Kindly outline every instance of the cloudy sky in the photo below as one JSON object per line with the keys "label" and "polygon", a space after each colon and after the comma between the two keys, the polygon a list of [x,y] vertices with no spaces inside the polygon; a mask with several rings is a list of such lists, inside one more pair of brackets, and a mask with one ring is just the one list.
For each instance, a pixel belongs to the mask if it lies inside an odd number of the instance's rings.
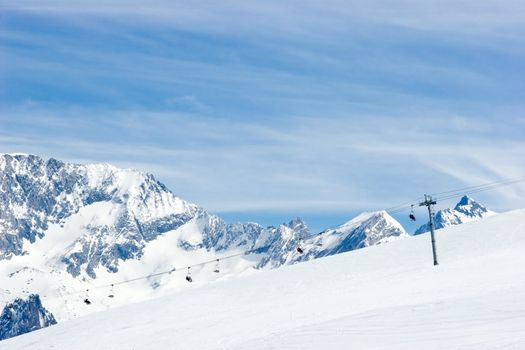
{"label": "cloudy sky", "polygon": [[[315,230],[343,222],[359,212],[388,208],[421,195],[525,175],[525,1],[423,1],[419,0],[339,1],[76,1],[0,1],[0,152],[23,152],[75,162],[104,162],[151,172],[178,195],[232,221],[254,220],[269,226],[301,215]],[[525,207],[525,186],[521,185],[478,194],[478,198],[496,211]],[[438,204],[438,208],[449,206],[455,199]]]}

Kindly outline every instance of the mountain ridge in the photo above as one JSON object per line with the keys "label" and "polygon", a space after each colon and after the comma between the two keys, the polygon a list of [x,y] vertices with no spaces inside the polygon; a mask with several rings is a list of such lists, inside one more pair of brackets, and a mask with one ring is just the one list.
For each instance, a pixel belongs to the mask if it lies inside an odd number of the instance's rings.
{"label": "mountain ridge", "polygon": [[[399,223],[384,211],[354,220],[355,227],[312,235],[307,225],[299,217],[278,226],[264,227],[256,223],[228,223],[197,205],[188,202],[178,197],[152,175],[129,169],[120,169],[108,164],[70,164],[51,158],[46,160],[34,155],[0,155],[0,255],[0,284],[10,291],[9,298],[22,297],[30,293],[39,293],[58,321],[68,319],[112,306],[155,297],[167,292],[191,287],[187,282],[172,278],[178,273],[153,277],[117,287],[120,298],[108,299],[108,290],[91,290],[98,285],[110,284],[139,276],[147,276],[158,272],[233,255],[240,255],[237,259],[220,262],[220,274],[216,274],[210,266],[196,266],[191,269],[194,285],[264,269],[274,268],[364,247],[408,236]],[[92,302],[88,309],[81,301],[88,297]],[[297,251],[299,245],[304,249],[304,255]],[[78,290],[91,291],[77,294]]]}

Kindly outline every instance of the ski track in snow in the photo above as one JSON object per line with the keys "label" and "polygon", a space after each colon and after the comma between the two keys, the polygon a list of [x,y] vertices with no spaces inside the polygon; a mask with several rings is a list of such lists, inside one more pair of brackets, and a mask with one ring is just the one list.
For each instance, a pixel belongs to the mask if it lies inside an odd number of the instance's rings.
{"label": "ski track in snow", "polygon": [[430,239],[427,234],[273,270],[269,270],[189,289],[157,299],[95,313],[1,342],[0,349],[90,349],[135,350],[152,349],[431,349],[525,349],[525,210],[518,210],[482,220],[436,231],[439,266],[432,266]]}

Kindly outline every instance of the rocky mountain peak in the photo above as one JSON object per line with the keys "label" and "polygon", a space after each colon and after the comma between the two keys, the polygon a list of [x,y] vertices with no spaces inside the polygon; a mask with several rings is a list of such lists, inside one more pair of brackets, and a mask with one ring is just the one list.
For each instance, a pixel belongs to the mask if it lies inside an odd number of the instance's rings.
{"label": "rocky mountain peak", "polygon": [[[465,194],[453,208],[448,208],[437,211],[434,217],[435,228],[440,229],[446,227],[460,224],[480,219],[486,217],[494,215],[495,213],[487,209],[487,208],[470,197]],[[415,233],[416,235],[424,233],[430,230],[429,224],[427,223],[418,228]]]}
{"label": "rocky mountain peak", "polygon": [[484,206],[474,200],[468,196],[463,196],[454,208],[454,210],[473,217],[482,217],[490,211]]}

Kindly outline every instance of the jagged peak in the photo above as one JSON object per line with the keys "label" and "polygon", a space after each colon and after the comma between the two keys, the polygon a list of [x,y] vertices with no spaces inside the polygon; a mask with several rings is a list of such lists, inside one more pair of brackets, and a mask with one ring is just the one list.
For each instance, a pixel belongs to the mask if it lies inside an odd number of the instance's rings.
{"label": "jagged peak", "polygon": [[142,172],[140,170],[132,168],[120,168],[113,165],[105,162],[87,163],[86,164],[70,162],[65,162],[52,157],[48,158],[39,155],[23,153],[0,153],[0,160],[4,161],[14,159],[19,162],[28,161],[37,162],[45,166],[57,164],[62,166],[67,165],[77,167],[81,167],[89,169],[107,169],[116,172],[116,171],[127,172],[132,172],[141,174],[145,177],[152,176],[151,174]]}
{"label": "jagged peak", "polygon": [[0,153],[0,156],[3,157],[7,156],[16,157],[26,157],[30,155],[31,154],[19,152],[14,152],[16,153]]}
{"label": "jagged peak", "polygon": [[349,224],[360,224],[364,222],[372,220],[374,221],[383,219],[389,221],[393,221],[398,222],[393,218],[384,210],[379,210],[381,211],[364,212],[355,217],[344,224],[342,226]]}
{"label": "jagged peak", "polygon": [[469,205],[471,205],[475,203],[478,204],[474,199],[467,195],[464,195],[456,205],[455,208],[456,209],[459,207]]}
{"label": "jagged peak", "polygon": [[0,164],[2,167],[2,169],[5,169],[6,165],[13,162],[18,163],[22,163],[30,161],[37,161],[41,163],[43,163],[43,159],[41,157],[34,155],[22,153],[1,153],[0,156]]}
{"label": "jagged peak", "polygon": [[[438,229],[454,225],[462,224],[462,223],[478,219],[496,214],[495,212],[491,211],[468,195],[464,195],[459,201],[454,208],[447,208],[437,211],[435,215],[435,227]],[[418,228],[415,232],[415,234],[420,234],[429,231],[428,223]]]}
{"label": "jagged peak", "polygon": [[285,224],[289,227],[293,229],[298,228],[307,228],[305,221],[298,217],[293,218],[295,219],[290,220],[288,224]]}
{"label": "jagged peak", "polygon": [[397,228],[403,232],[405,231],[401,224],[389,214],[384,210],[379,210],[381,211],[364,212],[360,214],[343,224],[333,229],[329,229],[324,232],[330,231],[343,232],[349,231],[361,227],[372,226],[380,222],[384,222],[386,224]]}
{"label": "jagged peak", "polygon": [[67,171],[75,171],[86,176],[89,186],[93,188],[99,188],[108,183],[114,181],[120,189],[120,193],[129,192],[130,189],[137,189],[144,183],[154,183],[167,192],[171,192],[166,186],[156,180],[152,174],[132,168],[120,168],[108,163],[89,163],[85,164],[65,162],[51,157],[47,159],[38,155],[18,153],[0,153],[0,162],[2,170],[11,169],[16,172],[21,170],[25,173],[33,173],[32,166],[36,166],[46,173],[54,173],[59,171],[63,168],[67,168]]}
{"label": "jagged peak", "polygon": [[461,198],[461,199],[455,207],[454,210],[463,214],[471,216],[481,216],[492,213],[484,206],[470,197],[466,195]]}

